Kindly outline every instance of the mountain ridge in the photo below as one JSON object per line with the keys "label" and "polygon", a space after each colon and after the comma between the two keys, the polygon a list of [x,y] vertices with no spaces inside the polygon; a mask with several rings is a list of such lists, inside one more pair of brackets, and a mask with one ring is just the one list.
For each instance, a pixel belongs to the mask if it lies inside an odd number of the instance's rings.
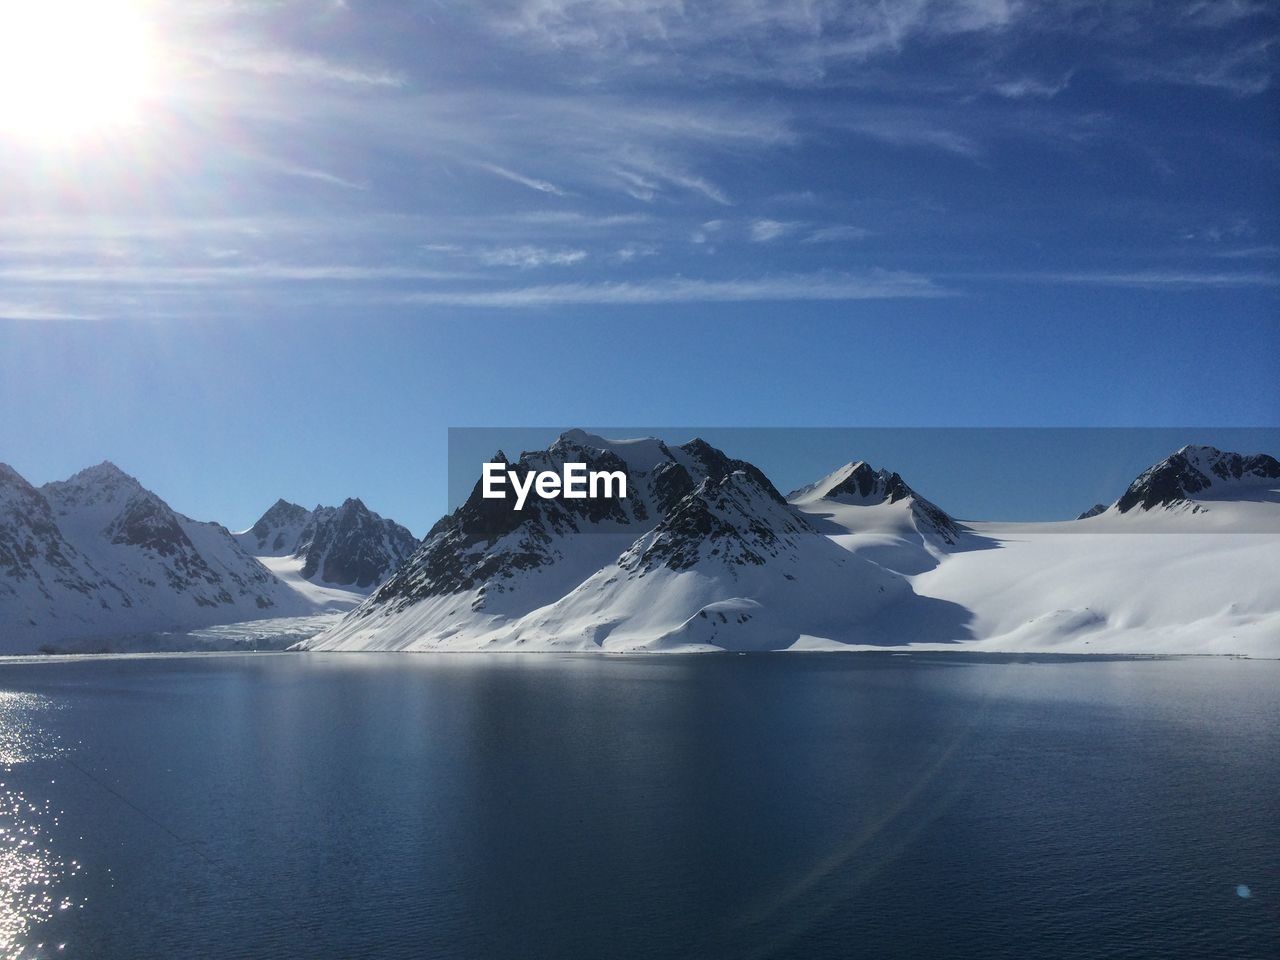
{"label": "mountain ridge", "polygon": [[[1126,550],[1154,565],[1180,555],[1183,570],[1199,570],[1206,562],[1199,548],[1221,543],[1217,525],[1185,536],[1151,533],[1156,527],[1107,526],[1107,517],[1096,513],[1081,530],[1128,531],[1126,538],[1078,536],[1063,550],[1054,523],[1013,537],[999,524],[957,521],[894,472],[855,460],[783,498],[760,470],[697,439],[676,446],[654,438],[609,440],[581,431],[568,431],[543,450],[500,459],[519,474],[556,467],[568,459],[627,472],[632,502],[531,501],[519,516],[501,502],[479,500],[478,483],[465,503],[435,524],[416,554],[343,621],[299,647],[307,649],[481,649],[670,650],[857,649],[918,644],[964,645],[1015,642],[1035,648],[1145,635],[1142,623],[1167,623],[1159,604],[1145,598],[1160,589],[1158,579],[1124,581],[1106,571],[1135,563]],[[996,599],[1005,589],[982,570],[1029,582],[1027,619],[1012,623]],[[1253,637],[1280,616],[1280,599],[1263,590],[1234,629]],[[1183,588],[1177,606],[1195,624],[1219,623],[1221,601]],[[1225,479],[1267,482],[1268,460],[1219,453]],[[1038,581],[1062,562],[1081,585]],[[1045,573],[1016,561],[1033,553]],[[1256,548],[1276,552],[1276,541],[1261,538]]]}

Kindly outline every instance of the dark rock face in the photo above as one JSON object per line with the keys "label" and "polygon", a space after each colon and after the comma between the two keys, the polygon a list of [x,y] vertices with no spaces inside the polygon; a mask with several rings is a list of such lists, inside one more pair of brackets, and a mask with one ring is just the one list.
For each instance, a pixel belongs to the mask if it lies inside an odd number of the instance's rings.
{"label": "dark rock face", "polygon": [[1092,507],[1079,515],[1076,519],[1079,520],[1087,519],[1102,514],[1108,509],[1106,505],[1101,503],[1097,503]]}
{"label": "dark rock face", "polygon": [[1251,485],[1280,480],[1280,462],[1267,454],[1249,455],[1227,452],[1204,446],[1188,446],[1148,469],[1136,478],[1117,502],[1119,512],[1126,513],[1134,509],[1148,510],[1184,502],[1210,490],[1235,484]]}
{"label": "dark rock face", "polygon": [[282,499],[273,504],[249,530],[237,535],[237,539],[259,555],[294,556],[304,560],[303,575],[306,579],[364,589],[380,583],[418,547],[418,541],[407,529],[369,510],[361,500],[351,498],[338,507],[317,506],[313,511]]}
{"label": "dark rock face", "polygon": [[730,458],[698,437],[693,440],[680,446],[679,449],[696,460],[702,467],[705,477],[718,482],[737,472],[745,473],[750,481],[778,504],[784,505],[786,501],[764,474],[755,466],[746,461]]}
{"label": "dark rock face", "polygon": [[317,507],[304,529],[297,553],[305,559],[302,574],[307,580],[316,577],[327,583],[367,588],[381,582],[417,547],[417,541],[407,529],[370,511],[359,499],[348,499],[338,508]]}
{"label": "dark rock face", "polygon": [[289,542],[289,531],[299,528],[305,524],[309,518],[311,512],[299,505],[280,499],[264,513],[248,532],[256,539],[257,552],[261,554],[277,554],[295,551],[298,544]]}
{"label": "dark rock face", "polygon": [[139,547],[167,557],[194,551],[194,547],[180,525],[174,513],[150,495],[140,495],[130,499],[124,509],[108,527],[106,532],[113,543]]}
{"label": "dark rock face", "polygon": [[647,572],[662,566],[678,571],[689,569],[708,559],[715,559],[727,565],[764,565],[770,556],[777,556],[785,541],[801,535],[818,535],[807,522],[776,499],[778,493],[767,480],[761,483],[759,471],[738,470],[718,479],[708,476],[694,492],[682,499],[647,538],[621,558],[620,565],[630,572]]}

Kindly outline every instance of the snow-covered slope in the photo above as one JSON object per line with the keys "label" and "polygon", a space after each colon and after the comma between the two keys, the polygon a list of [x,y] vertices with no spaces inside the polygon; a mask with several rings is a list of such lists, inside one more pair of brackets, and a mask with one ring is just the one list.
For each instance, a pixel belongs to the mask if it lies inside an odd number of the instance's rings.
{"label": "snow-covered slope", "polygon": [[552,468],[569,459],[626,471],[636,499],[623,503],[537,501],[520,517],[475,492],[464,506],[435,526],[415,556],[357,610],[304,646],[310,649],[560,649],[593,650],[929,649],[1141,653],[1236,653],[1280,657],[1280,501],[1280,469],[1274,459],[1189,446],[1144,472],[1113,506],[1064,523],[1007,524],[956,521],[893,474],[856,460],[783,500],[761,472],[698,441],[674,448],[655,440],[610,441],[573,431],[545,451],[524,454],[513,466],[517,471]]}
{"label": "snow-covered slope", "polygon": [[898,473],[874,468],[861,460],[847,464],[818,481],[791,493],[788,501],[817,528],[844,549],[905,575],[915,574],[931,568],[961,543],[965,535],[962,526],[940,508],[911,488]]}
{"label": "snow-covered slope", "polygon": [[31,651],[42,644],[129,632],[178,629],[271,616],[290,616],[310,611],[310,604],[248,555],[222,525],[195,521],[178,513],[115,466],[106,462],[37,490],[8,467],[0,469],[0,642],[7,652]]}
{"label": "snow-covered slope", "polygon": [[385,580],[418,547],[418,541],[407,529],[369,510],[361,500],[349,497],[340,507],[317,506],[313,511],[280,499],[249,529],[235,535],[238,542],[251,553],[261,558],[292,557],[298,559],[297,573],[303,580],[366,592]]}

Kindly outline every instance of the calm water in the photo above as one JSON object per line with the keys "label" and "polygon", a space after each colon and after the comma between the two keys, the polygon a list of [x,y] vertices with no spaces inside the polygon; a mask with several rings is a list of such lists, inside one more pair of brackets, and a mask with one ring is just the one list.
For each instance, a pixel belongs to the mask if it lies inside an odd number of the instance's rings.
{"label": "calm water", "polygon": [[1219,660],[1012,662],[930,656],[784,655],[650,658],[266,654],[0,665],[0,956],[149,958],[408,957],[482,958],[775,957],[1280,957],[1280,663]]}

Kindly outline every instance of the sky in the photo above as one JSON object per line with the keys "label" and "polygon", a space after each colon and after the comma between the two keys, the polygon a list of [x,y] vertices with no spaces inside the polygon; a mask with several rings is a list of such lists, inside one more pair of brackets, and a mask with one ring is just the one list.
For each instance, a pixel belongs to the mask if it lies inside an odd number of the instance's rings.
{"label": "sky", "polygon": [[[887,0],[835,3],[770,0],[515,0],[463,2],[45,0],[0,6],[0,458],[39,484],[109,458],[188,515],[246,528],[277,496],[311,505],[355,496],[421,534],[447,507],[448,428],[553,425],[1202,427],[1280,426],[1280,13],[1254,0]],[[927,490],[979,465],[961,462],[908,481]],[[860,452],[831,449],[831,468]]]}

